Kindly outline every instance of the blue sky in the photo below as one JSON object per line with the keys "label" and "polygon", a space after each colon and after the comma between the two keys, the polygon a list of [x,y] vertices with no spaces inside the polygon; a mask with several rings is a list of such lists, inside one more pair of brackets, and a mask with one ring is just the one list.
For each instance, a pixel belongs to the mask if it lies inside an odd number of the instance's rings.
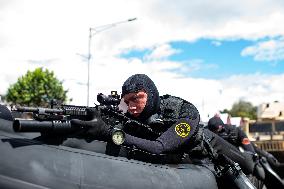
{"label": "blue sky", "polygon": [[[186,66],[193,68],[186,75],[190,77],[212,79],[222,79],[228,77],[232,75],[247,74],[252,74],[256,73],[272,75],[270,74],[280,74],[284,73],[284,64],[283,60],[255,60],[253,55],[242,55],[242,52],[246,47],[255,45],[260,42],[267,40],[269,39],[267,38],[256,40],[246,40],[242,39],[234,40],[224,40],[200,39],[193,42],[180,41],[172,42],[170,44],[172,48],[177,50],[178,52],[168,57],[168,60],[180,62]],[[127,58],[135,58],[144,59],[147,55],[151,53],[151,49],[142,50],[133,50],[126,53],[121,56]],[[191,67],[195,65],[195,68]]]}

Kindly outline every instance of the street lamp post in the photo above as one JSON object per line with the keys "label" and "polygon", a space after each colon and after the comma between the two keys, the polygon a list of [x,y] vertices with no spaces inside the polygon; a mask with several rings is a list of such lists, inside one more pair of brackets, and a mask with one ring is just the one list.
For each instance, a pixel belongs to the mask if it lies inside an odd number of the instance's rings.
{"label": "street lamp post", "polygon": [[91,52],[91,45],[92,37],[97,34],[103,31],[107,30],[120,24],[126,23],[127,22],[131,22],[137,20],[137,18],[133,18],[123,21],[117,22],[110,24],[94,27],[95,28],[90,27],[89,30],[88,48],[88,58],[87,56],[88,62],[88,66],[87,83],[87,106],[89,106],[89,96],[90,78],[90,70]]}

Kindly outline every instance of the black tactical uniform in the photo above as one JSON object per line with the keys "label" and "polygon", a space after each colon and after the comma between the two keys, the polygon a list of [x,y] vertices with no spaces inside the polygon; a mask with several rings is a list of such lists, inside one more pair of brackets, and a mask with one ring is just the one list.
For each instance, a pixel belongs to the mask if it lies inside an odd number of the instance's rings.
{"label": "black tactical uniform", "polygon": [[[264,179],[264,173],[261,167],[254,163],[252,155],[246,153],[242,154],[237,150],[237,148],[227,142],[223,139],[212,132],[206,129],[199,128],[200,115],[198,111],[194,105],[180,98],[168,95],[160,97],[157,89],[153,81],[147,76],[143,74],[137,74],[128,78],[122,86],[122,97],[126,94],[136,92],[143,90],[147,93],[148,97],[146,105],[140,116],[136,119],[151,126],[153,122],[158,124],[162,134],[155,138],[139,137],[130,133],[126,134],[124,145],[131,146],[135,146],[136,148],[144,150],[154,154],[175,153],[188,153],[190,156],[193,149],[196,155],[196,148],[199,149],[200,154],[206,155],[206,149],[203,143],[208,142],[217,154],[222,154],[228,157],[234,161],[240,164],[244,172],[248,174],[253,173],[257,174],[260,178]],[[155,130],[155,124],[151,127]]]}
{"label": "black tactical uniform", "polygon": [[237,147],[241,147],[246,151],[248,151],[254,154],[255,152],[254,148],[252,144],[245,133],[244,132],[244,131],[234,125],[230,125],[224,124],[222,120],[219,117],[215,116],[208,120],[208,129],[215,133],[216,133],[221,137],[232,144]]}
{"label": "black tactical uniform", "polygon": [[270,164],[274,167],[276,167],[280,166],[280,164],[275,157],[271,154],[258,148],[253,142],[250,142],[246,134],[240,128],[233,125],[230,125],[224,124],[222,120],[218,117],[214,117],[209,120],[208,125],[208,129],[216,133],[221,137],[232,144],[237,147],[241,147],[245,150],[250,152],[255,153],[262,157],[265,157]]}
{"label": "black tactical uniform", "polygon": [[224,139],[232,144],[237,147],[241,147],[246,151],[259,156],[260,157],[255,157],[255,161],[259,161],[264,168],[266,176],[266,181],[272,183],[276,183],[276,184],[279,188],[283,188],[284,186],[282,179],[278,176],[278,175],[269,165],[269,164],[273,166],[274,167],[280,166],[279,162],[275,159],[273,155],[267,152],[262,150],[255,145],[251,142],[249,140],[246,134],[239,128],[233,125],[230,125],[224,124],[220,117],[215,116],[211,118],[208,122],[208,129],[217,134]]}
{"label": "black tactical uniform", "polygon": [[[140,117],[133,117],[129,114],[126,114],[130,117],[148,125],[159,134],[152,134],[142,128],[140,128],[136,125],[123,129],[126,131],[125,138],[123,145],[148,152],[152,154],[157,154],[157,156],[161,154],[176,154],[181,156],[185,153],[189,154],[189,156],[199,154],[200,156],[210,156],[208,151],[213,150],[216,155],[224,155],[240,165],[243,171],[247,174],[256,174],[259,178],[264,179],[264,172],[261,166],[255,163],[251,154],[239,153],[238,149],[217,135],[210,131],[199,127],[200,116],[198,111],[194,105],[180,98],[168,95],[162,96],[160,97],[157,89],[153,81],[147,76],[143,74],[137,74],[128,78],[124,83],[122,87],[122,97],[127,94],[137,92],[143,90],[147,93],[147,102],[145,107],[139,116]],[[80,121],[71,121],[72,124],[87,124],[93,127],[89,132],[95,136],[98,135],[108,135],[109,131],[108,126],[100,122],[97,115],[95,123]],[[147,162],[152,160],[146,159]],[[208,148],[210,144],[210,150]],[[135,158],[135,152],[133,157]]]}

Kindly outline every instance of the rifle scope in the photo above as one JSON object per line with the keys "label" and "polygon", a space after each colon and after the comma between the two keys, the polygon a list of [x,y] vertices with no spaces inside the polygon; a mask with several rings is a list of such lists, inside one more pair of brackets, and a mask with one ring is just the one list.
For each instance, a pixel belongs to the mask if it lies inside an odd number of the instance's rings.
{"label": "rifle scope", "polygon": [[105,105],[109,105],[118,106],[120,104],[120,100],[121,100],[119,95],[118,95],[116,91],[112,91],[111,93],[112,94],[107,96],[101,93],[100,92],[97,96],[97,100],[100,104]]}

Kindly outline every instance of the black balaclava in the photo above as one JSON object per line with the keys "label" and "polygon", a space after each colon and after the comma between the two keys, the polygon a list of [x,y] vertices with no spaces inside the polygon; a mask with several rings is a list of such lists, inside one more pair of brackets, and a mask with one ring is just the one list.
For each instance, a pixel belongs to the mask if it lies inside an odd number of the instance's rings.
{"label": "black balaclava", "polygon": [[143,74],[136,74],[131,76],[124,82],[124,83],[122,87],[122,97],[127,94],[130,93],[137,92],[141,90],[144,90],[147,94],[147,100],[146,105],[142,112],[141,113],[138,118],[139,120],[143,121],[147,120],[147,119],[158,111],[160,106],[160,102],[159,93],[154,83],[147,75]]}
{"label": "black balaclava", "polygon": [[212,131],[216,131],[219,127],[220,125],[223,126],[224,124],[220,117],[215,116],[213,117],[210,119],[209,118],[208,125],[208,129]]}

